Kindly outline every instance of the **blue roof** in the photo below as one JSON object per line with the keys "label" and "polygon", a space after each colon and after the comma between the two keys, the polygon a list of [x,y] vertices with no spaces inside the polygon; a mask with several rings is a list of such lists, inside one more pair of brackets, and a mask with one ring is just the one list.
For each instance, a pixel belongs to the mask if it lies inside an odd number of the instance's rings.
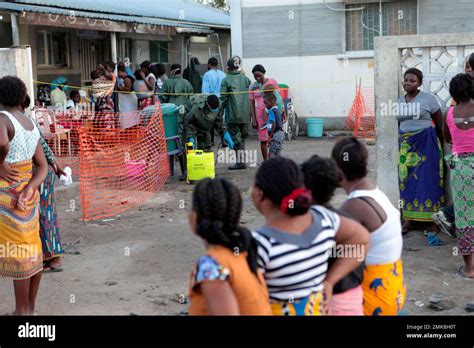
{"label": "blue roof", "polygon": [[128,1],[106,0],[15,0],[14,3],[0,2],[0,9],[7,9],[31,12],[36,12],[68,15],[70,10],[76,11],[75,15],[80,16],[121,21],[173,26],[179,23],[179,27],[219,27],[230,28],[230,15],[223,11],[206,6],[198,4],[190,0],[138,0]]}

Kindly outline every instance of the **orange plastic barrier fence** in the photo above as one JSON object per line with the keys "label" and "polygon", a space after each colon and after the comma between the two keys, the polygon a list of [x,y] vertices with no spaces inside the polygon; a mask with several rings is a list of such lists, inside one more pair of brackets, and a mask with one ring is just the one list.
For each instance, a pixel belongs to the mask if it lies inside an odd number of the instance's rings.
{"label": "orange plastic barrier fence", "polygon": [[345,128],[351,130],[354,136],[364,138],[375,141],[376,136],[375,129],[375,113],[374,92],[373,88],[363,88],[359,85],[356,89],[356,95],[346,120]]}
{"label": "orange plastic barrier fence", "polygon": [[[108,218],[114,216],[143,203],[154,195],[164,184],[170,175],[170,171],[161,108],[157,105],[145,110],[127,113],[106,113],[98,114],[93,118],[77,129],[79,138],[80,191],[83,215],[83,220],[88,221]],[[123,119],[131,121],[135,126],[125,129],[119,128]]]}

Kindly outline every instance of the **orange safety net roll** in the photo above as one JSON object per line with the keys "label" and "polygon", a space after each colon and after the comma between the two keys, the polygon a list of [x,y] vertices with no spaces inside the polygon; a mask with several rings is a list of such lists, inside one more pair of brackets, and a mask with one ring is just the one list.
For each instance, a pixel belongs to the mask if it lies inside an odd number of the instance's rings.
{"label": "orange safety net roll", "polygon": [[[162,114],[159,104],[144,110],[125,113],[103,113],[99,114],[83,126],[78,128],[79,141],[80,191],[84,221],[98,220],[114,216],[140,204],[151,198],[164,185],[170,174],[170,170]],[[136,125],[126,129],[119,128],[120,122],[124,119],[132,120]]]}
{"label": "orange safety net roll", "polygon": [[345,128],[350,130],[354,136],[365,138],[369,140],[375,140],[376,135],[375,130],[375,113],[374,92],[373,88],[363,88],[359,86],[356,89],[356,95],[346,119]]}

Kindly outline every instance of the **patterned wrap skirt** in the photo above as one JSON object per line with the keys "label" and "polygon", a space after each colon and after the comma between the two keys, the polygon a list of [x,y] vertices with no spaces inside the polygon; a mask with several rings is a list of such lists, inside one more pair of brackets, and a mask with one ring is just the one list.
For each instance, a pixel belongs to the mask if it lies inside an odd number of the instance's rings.
{"label": "patterned wrap skirt", "polygon": [[32,161],[25,161],[9,165],[20,173],[17,181],[13,183],[2,180],[0,180],[0,278],[11,278],[15,280],[24,280],[30,278],[43,270],[43,263],[42,248],[39,230],[39,214],[38,210],[39,198],[39,193],[37,190],[28,203],[25,211],[17,209],[17,202],[21,192],[31,179],[33,171],[33,166]]}
{"label": "patterned wrap skirt", "polygon": [[43,256],[44,260],[47,261],[59,256],[63,254],[63,250],[61,244],[61,235],[60,237],[55,199],[54,188],[56,177],[54,172],[50,167],[49,169],[47,177],[40,188],[40,235],[42,244]]}
{"label": "patterned wrap skirt", "polygon": [[474,153],[452,155],[450,162],[453,169],[451,172],[451,184],[453,193],[455,220],[456,232],[461,255],[470,255],[474,254]]}
{"label": "patterned wrap skirt", "polygon": [[304,298],[291,301],[271,301],[271,307],[273,315],[278,316],[321,316],[323,309],[323,296],[322,292],[316,292]]}
{"label": "patterned wrap skirt", "polygon": [[411,133],[400,133],[399,138],[399,186],[403,220],[424,221],[428,222],[432,220],[431,215],[441,209],[445,205],[444,184],[444,174],[443,153],[441,145],[437,137],[434,126],[426,129]]}
{"label": "patterned wrap skirt", "polygon": [[387,264],[375,265],[365,265],[362,286],[364,297],[363,305],[364,309],[365,316],[385,316],[390,315],[392,316],[399,315],[404,306],[406,298],[406,287],[404,279],[402,260],[396,262]]}

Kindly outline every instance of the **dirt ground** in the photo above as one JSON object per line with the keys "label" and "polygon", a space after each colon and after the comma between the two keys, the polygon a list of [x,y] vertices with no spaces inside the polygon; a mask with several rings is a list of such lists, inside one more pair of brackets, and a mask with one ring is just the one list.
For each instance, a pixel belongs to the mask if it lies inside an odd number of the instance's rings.
{"label": "dirt ground", "polygon": [[[169,179],[161,192],[141,207],[133,209],[112,220],[82,224],[80,210],[70,211],[70,200],[80,201],[77,184],[67,189],[58,186],[57,197],[62,239],[65,250],[63,272],[43,275],[36,308],[40,315],[179,315],[186,312],[188,306],[179,302],[187,293],[188,278],[194,263],[203,251],[203,243],[189,231],[187,223],[187,212],[193,187],[178,181],[176,177]],[[444,235],[440,236],[449,245],[438,247],[429,247],[423,232],[413,231],[404,238],[403,258],[408,291],[405,312],[410,315],[468,315],[464,308],[467,303],[474,303],[474,281],[456,275],[458,266],[462,264],[461,256],[452,255],[457,241]],[[249,227],[258,226],[264,222],[252,205],[249,194],[256,168],[237,172],[228,172],[226,164],[219,164],[217,170],[218,175],[232,180],[242,190],[245,206],[241,223]],[[285,143],[283,154],[300,163],[313,154],[328,156],[335,142],[335,138],[314,140],[303,138]],[[12,281],[0,280],[0,314],[10,312],[15,308]],[[443,311],[436,311],[430,308],[428,297],[437,292],[443,292],[454,307]],[[371,145],[371,178],[375,176],[374,149]],[[337,207],[345,198],[344,192],[339,190],[334,202]],[[255,149],[259,148],[256,138],[248,142],[248,148]],[[187,204],[182,210],[182,199]]]}

